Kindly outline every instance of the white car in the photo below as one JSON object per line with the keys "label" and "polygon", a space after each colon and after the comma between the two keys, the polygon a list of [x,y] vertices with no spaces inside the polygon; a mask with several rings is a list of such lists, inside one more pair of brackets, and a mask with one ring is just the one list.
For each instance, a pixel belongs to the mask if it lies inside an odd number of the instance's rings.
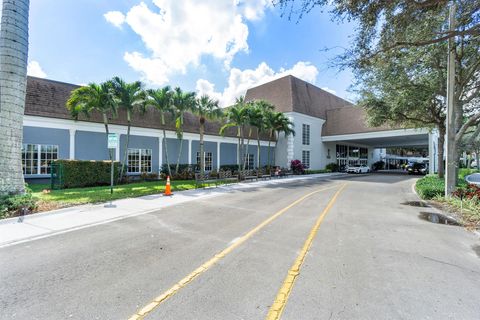
{"label": "white car", "polygon": [[368,166],[362,165],[349,165],[348,167],[347,165],[346,172],[349,173],[368,173],[370,172],[370,168]]}

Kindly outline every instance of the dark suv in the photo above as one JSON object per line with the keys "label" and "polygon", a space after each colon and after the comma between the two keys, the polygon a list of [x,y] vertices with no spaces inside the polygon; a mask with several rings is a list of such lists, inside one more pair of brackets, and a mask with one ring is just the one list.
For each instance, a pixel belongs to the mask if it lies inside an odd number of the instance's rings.
{"label": "dark suv", "polygon": [[429,170],[427,164],[423,163],[413,163],[412,165],[408,167],[407,172],[408,170],[408,174],[420,174],[425,175],[429,173]]}

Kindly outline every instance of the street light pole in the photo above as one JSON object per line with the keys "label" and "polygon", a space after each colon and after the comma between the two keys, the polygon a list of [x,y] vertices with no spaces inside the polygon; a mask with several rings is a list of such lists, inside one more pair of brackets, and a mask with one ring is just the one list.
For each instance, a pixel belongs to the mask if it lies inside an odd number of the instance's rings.
{"label": "street light pole", "polygon": [[[457,173],[456,140],[456,129],[455,120],[456,113],[454,109],[455,77],[455,37],[450,37],[448,41],[448,54],[447,77],[447,100],[446,139],[446,160],[445,183],[445,195],[447,196],[451,195],[455,188],[457,179],[456,175]],[[452,32],[455,30],[455,20],[456,4],[454,3],[450,6],[449,19],[449,31]]]}

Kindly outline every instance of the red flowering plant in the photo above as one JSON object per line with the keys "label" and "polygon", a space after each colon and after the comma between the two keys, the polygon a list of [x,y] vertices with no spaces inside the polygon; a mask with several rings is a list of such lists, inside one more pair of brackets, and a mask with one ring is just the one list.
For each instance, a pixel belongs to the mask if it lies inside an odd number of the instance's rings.
{"label": "red flowering plant", "polygon": [[292,160],[290,164],[290,168],[294,174],[305,174],[305,167],[300,160]]}
{"label": "red flowering plant", "polygon": [[480,201],[480,186],[470,184],[465,188],[461,188],[456,190],[453,194],[453,196],[463,199],[467,199],[471,200],[473,199],[477,201]]}

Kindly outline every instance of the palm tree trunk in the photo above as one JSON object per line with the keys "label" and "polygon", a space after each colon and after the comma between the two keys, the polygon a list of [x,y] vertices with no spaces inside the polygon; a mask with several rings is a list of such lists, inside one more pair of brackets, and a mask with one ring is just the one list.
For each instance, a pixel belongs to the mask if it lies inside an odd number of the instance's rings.
{"label": "palm tree trunk", "polygon": [[[248,160],[249,147],[251,135],[251,129],[249,129],[249,133],[246,146],[245,145],[246,152],[245,150],[244,163],[244,169]],[[252,168],[247,168],[250,169]]]}
{"label": "palm tree trunk", "polygon": [[124,174],[124,169],[127,165],[127,159],[129,143],[130,134],[131,124],[131,116],[129,111],[127,111],[127,120],[128,124],[127,129],[127,134],[125,146],[124,155],[121,168],[120,176],[120,180],[123,178]]}
{"label": "palm tree trunk", "polygon": [[[108,122],[108,118],[106,113],[103,113],[103,119],[105,128],[107,143],[108,144],[109,129]],[[110,161],[113,161],[112,151],[111,153],[109,149],[108,155],[109,154]]]}
{"label": "palm tree trunk", "polygon": [[165,159],[167,166],[168,174],[171,178],[171,170],[169,161],[168,156],[168,152],[166,136],[165,123],[165,119],[163,114],[162,112],[161,118],[163,130],[163,143],[162,145],[165,152]]}
{"label": "palm tree trunk", "polygon": [[237,161],[239,174],[240,174],[241,168],[241,158],[240,153],[241,138],[240,129],[238,129],[238,135],[237,133],[238,138],[237,151]]}
{"label": "palm tree trunk", "polygon": [[267,158],[268,170],[270,173],[271,169],[271,152],[270,148],[271,146],[272,130],[270,130],[269,137],[268,145]]}
{"label": "palm tree trunk", "polygon": [[176,165],[176,169],[175,171],[177,175],[179,172],[179,166],[182,152],[183,142],[183,138],[184,137],[180,138],[180,148],[178,154]]}
{"label": "palm tree trunk", "polygon": [[23,119],[25,103],[26,82],[28,53],[28,24],[29,0],[5,0],[2,1],[0,33],[0,155],[0,195],[23,193],[25,189],[23,176],[22,161]]}
{"label": "palm tree trunk", "polygon": [[260,169],[260,143],[259,130],[257,127],[257,169]]}
{"label": "palm tree trunk", "polygon": [[200,154],[200,173],[203,175],[205,173],[205,169],[204,142],[204,125],[202,122],[202,118],[200,121],[200,140],[199,144]]}

